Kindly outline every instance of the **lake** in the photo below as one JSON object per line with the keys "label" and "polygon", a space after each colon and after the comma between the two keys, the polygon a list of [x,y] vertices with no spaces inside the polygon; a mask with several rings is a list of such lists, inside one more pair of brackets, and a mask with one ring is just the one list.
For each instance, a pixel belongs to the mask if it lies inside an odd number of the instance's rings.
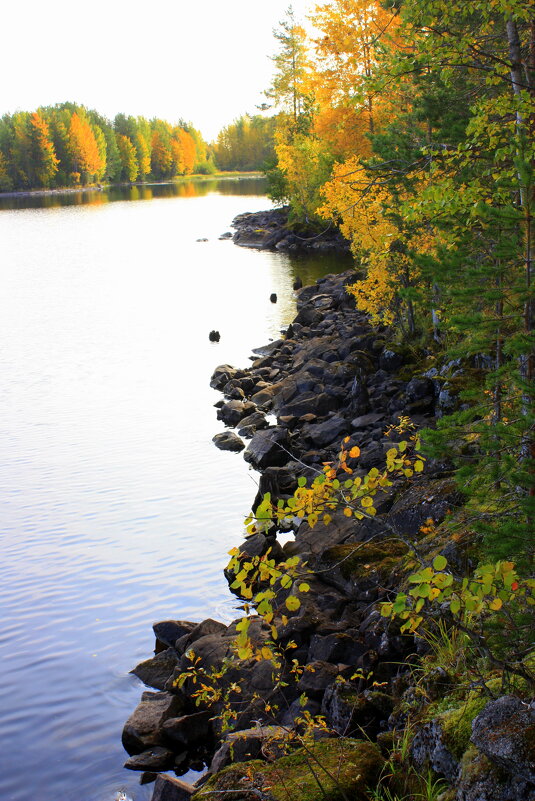
{"label": "lake", "polygon": [[[326,273],[348,268],[347,258],[303,257],[244,249],[220,238],[237,214],[269,207],[261,180],[214,180],[0,200],[0,610],[1,799],[9,801],[112,801],[122,792],[135,801],[151,798],[151,786],[139,787],[139,775],[121,767],[127,756],[120,743],[122,726],[139,701],[144,686],[128,672],[153,652],[152,622],[172,618],[200,620],[209,616],[231,621],[237,614],[222,573],[229,549],[240,542],[245,515],[256,492],[256,478],[239,455],[217,451],[210,440],[222,428],[213,405],[220,397],[208,385],[217,364],[247,365],[251,350],[276,337],[294,314],[293,281],[298,274],[306,285]],[[215,328],[221,332],[220,343],[209,343],[208,332]]]}

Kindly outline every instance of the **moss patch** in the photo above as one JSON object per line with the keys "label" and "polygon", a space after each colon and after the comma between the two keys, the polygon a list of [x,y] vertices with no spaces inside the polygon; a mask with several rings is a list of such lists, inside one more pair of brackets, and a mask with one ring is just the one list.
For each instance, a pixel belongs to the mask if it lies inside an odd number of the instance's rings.
{"label": "moss patch", "polygon": [[408,552],[407,546],[403,543],[396,540],[388,540],[381,543],[367,543],[356,545],[341,545],[332,547],[325,552],[324,559],[335,564],[340,563],[340,573],[346,579],[368,575],[371,571],[375,571],[381,575],[389,575],[395,567],[399,567],[399,559]]}
{"label": "moss patch", "polygon": [[277,801],[324,801],[326,796],[331,801],[343,801],[344,794],[354,801],[369,801],[370,797],[367,788],[375,785],[385,761],[374,743],[346,738],[326,740],[313,744],[308,752],[302,748],[290,755],[281,758],[269,764],[257,760],[230,766],[214,776],[192,797],[196,801],[258,801],[258,793],[253,792],[253,787],[267,794]]}
{"label": "moss patch", "polygon": [[489,700],[488,697],[474,693],[470,693],[467,699],[460,705],[441,714],[438,718],[444,734],[444,742],[452,755],[459,759],[463,756],[470,743],[470,738],[472,730],[472,722],[487,704]]}

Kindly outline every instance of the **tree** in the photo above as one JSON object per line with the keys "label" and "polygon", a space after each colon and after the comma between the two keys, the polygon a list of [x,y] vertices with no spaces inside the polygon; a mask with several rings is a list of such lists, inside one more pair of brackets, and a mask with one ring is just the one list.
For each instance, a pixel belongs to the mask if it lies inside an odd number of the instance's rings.
{"label": "tree", "polygon": [[376,117],[386,118],[389,111],[388,96],[382,95],[376,100],[376,96],[370,85],[370,80],[386,47],[393,46],[398,23],[397,12],[390,8],[386,11],[377,0],[336,0],[329,4],[318,6],[312,17],[312,22],[321,35],[314,40],[316,58],[310,79],[318,109],[315,120],[315,129],[321,137],[329,141],[337,155],[369,155],[371,149],[366,133],[373,134],[377,127]]}
{"label": "tree", "polygon": [[31,116],[29,121],[30,125],[29,137],[30,139],[30,156],[32,168],[32,178],[35,177],[36,184],[43,187],[49,187],[58,171],[58,166],[59,162],[56,156],[53,143],[50,138],[49,129],[47,123],[40,113],[36,111]]}
{"label": "tree", "polygon": [[138,175],[139,168],[136,156],[136,151],[134,146],[130,139],[126,136],[121,134],[117,134],[117,143],[122,165],[121,174],[121,179],[131,182],[135,181]]}
{"label": "tree", "polygon": [[81,175],[83,184],[93,179],[105,168],[94,133],[88,120],[75,111],[72,115],[69,127],[69,148],[73,169],[73,173]]}
{"label": "tree", "polygon": [[173,161],[175,173],[183,175],[192,173],[196,159],[196,151],[195,142],[192,136],[181,127],[174,128],[171,144],[171,148],[173,156]]}
{"label": "tree", "polygon": [[275,104],[291,116],[294,126],[296,126],[300,117],[304,111],[307,96],[306,81],[308,62],[306,43],[306,34],[304,28],[297,24],[292,7],[290,5],[286,12],[286,18],[279,23],[279,28],[273,30],[273,35],[279,43],[279,52],[272,57],[276,70],[271,87],[266,93],[267,97],[274,100]]}
{"label": "tree", "polygon": [[172,177],[173,173],[173,155],[171,147],[171,140],[172,130],[169,124],[160,120],[153,120],[151,123],[152,132],[151,147],[151,171],[154,177],[160,179],[164,179]]}

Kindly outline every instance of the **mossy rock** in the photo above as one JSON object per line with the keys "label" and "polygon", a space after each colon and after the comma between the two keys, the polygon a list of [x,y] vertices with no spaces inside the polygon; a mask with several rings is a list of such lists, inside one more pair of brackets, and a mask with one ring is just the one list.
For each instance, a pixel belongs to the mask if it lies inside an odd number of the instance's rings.
{"label": "mossy rock", "polygon": [[457,706],[439,715],[437,719],[442,728],[444,743],[453,756],[460,760],[468,747],[472,730],[472,722],[482,710],[488,702],[488,697],[475,693],[470,693],[467,699]]}
{"label": "mossy rock", "polygon": [[321,801],[343,801],[345,795],[355,801],[369,801],[371,795],[367,788],[375,786],[385,761],[376,745],[370,742],[346,738],[325,740],[315,743],[307,750],[302,748],[269,764],[258,760],[229,766],[212,777],[193,797],[193,801],[258,801],[259,791],[274,801]]}
{"label": "mossy rock", "polygon": [[340,564],[340,571],[344,579],[356,578],[366,576],[375,571],[381,576],[388,576],[397,568],[399,568],[400,558],[408,553],[408,547],[398,540],[387,540],[380,543],[375,542],[356,545],[352,544],[333,546],[326,551],[323,556],[323,561]]}

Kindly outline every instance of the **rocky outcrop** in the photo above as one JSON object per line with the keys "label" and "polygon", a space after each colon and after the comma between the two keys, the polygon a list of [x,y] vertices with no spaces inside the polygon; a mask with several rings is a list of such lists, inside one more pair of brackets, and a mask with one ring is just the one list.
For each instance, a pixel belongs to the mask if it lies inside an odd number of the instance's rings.
{"label": "rocky outcrop", "polygon": [[[276,585],[273,603],[280,655],[270,658],[271,626],[253,615],[248,634],[265,656],[259,661],[236,653],[235,643],[241,620],[226,625],[210,619],[196,625],[183,620],[156,623],[157,654],[133,670],[146,683],[162,692],[146,694],[125,727],[124,744],[134,759],[128,767],[171,763],[178,775],[202,760],[210,768],[201,782],[214,799],[239,789],[239,798],[279,798],[270,762],[284,772],[293,758],[279,754],[280,741],[300,731],[306,716],[322,715],[326,723],[315,739],[327,737],[324,756],[346,737],[378,739],[399,723],[394,709],[406,687],[407,666],[419,644],[379,614],[376,604],[396,591],[406,574],[405,559],[414,542],[425,559],[437,546],[420,532],[429,517],[437,524],[462,499],[449,475],[450,465],[430,462],[421,475],[397,479],[375,497],[376,517],[359,520],[334,511],[330,523],[312,528],[306,519],[286,520],[279,526],[294,536],[281,545],[276,524],[252,535],[239,545],[240,565],[267,554],[275,565],[292,556],[299,558],[309,591],[296,609],[284,605],[293,588]],[[326,462],[336,462],[342,438],[348,451],[358,445],[359,456],[347,458],[353,477],[364,477],[371,468],[384,466],[387,451],[402,437],[394,430],[401,416],[410,416],[417,426],[433,426],[442,409],[442,389],[458,366],[428,370],[424,354],[397,345],[385,329],[373,327],[343,289],[355,275],[328,276],[298,292],[297,315],[284,337],[256,350],[250,367],[217,366],[209,383],[225,396],[218,406],[218,418],[250,440],[243,457],[260,474],[259,490],[252,507],[255,511],[268,491],[273,502],[288,500],[302,478],[312,479]],[[425,771],[427,765],[458,787],[457,801],[488,801],[469,791],[461,754],[450,747],[444,716],[421,726],[413,748],[413,761]],[[478,746],[477,759],[490,761],[498,771],[511,770],[526,788],[533,779],[512,764],[521,746],[484,737],[485,725],[475,726],[472,742]],[[347,747],[366,776],[373,776],[383,760],[375,744],[346,739]],[[367,798],[363,786],[354,783],[360,767],[346,785],[351,798]],[[268,218],[248,216],[237,232],[251,225],[268,228]],[[235,571],[225,573],[234,593],[241,593]],[[235,711],[230,734],[221,724],[230,708]],[[235,435],[228,430],[216,439],[233,443]],[[501,712],[489,710],[487,714],[498,727]],[[214,674],[222,694],[209,692]],[[373,676],[375,687],[366,686],[362,676]],[[527,715],[525,709],[511,709],[506,714]],[[199,697],[199,674],[207,691]],[[307,781],[299,767],[296,782]],[[265,233],[255,233],[265,245]],[[253,774],[261,784],[250,785]],[[456,551],[449,561],[462,558]],[[277,226],[284,219],[277,211]],[[166,784],[162,792],[174,791]]]}
{"label": "rocky outcrop", "polygon": [[316,230],[304,224],[289,226],[289,207],[284,207],[261,212],[240,214],[233,221],[232,226],[235,230],[233,238],[234,243],[241,246],[265,250],[275,250],[287,252],[310,251],[331,251],[343,253],[349,253],[349,243],[342,236],[336,228],[326,223],[323,231]]}

